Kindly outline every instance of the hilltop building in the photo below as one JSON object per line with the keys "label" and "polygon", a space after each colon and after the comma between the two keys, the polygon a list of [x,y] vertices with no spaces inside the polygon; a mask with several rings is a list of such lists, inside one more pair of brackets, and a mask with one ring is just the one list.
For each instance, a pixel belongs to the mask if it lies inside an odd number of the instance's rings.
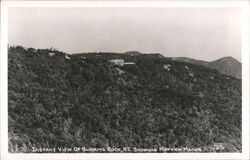
{"label": "hilltop building", "polygon": [[129,65],[135,65],[135,63],[133,62],[124,62],[124,60],[122,59],[114,59],[112,60],[108,61],[112,63],[113,63],[113,64],[118,66]]}
{"label": "hilltop building", "polygon": [[48,53],[49,55],[50,56],[54,56],[56,54],[54,53],[50,52],[52,53]]}
{"label": "hilltop building", "polygon": [[115,65],[119,66],[123,66],[124,64],[124,60],[122,59],[114,59],[109,61]]}
{"label": "hilltop building", "polygon": [[65,55],[65,59],[69,59],[68,60],[71,58],[67,55]]}
{"label": "hilltop building", "polygon": [[164,68],[165,69],[168,71],[170,71],[171,65],[172,64],[166,64],[163,66]]}
{"label": "hilltop building", "polygon": [[135,65],[135,63],[133,62],[125,62],[124,65]]}

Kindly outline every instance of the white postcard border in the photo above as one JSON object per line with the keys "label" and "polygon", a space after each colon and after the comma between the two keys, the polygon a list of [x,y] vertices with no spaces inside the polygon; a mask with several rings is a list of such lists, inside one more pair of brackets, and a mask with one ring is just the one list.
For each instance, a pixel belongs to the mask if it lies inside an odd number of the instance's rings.
{"label": "white postcard border", "polygon": [[[247,1],[3,1],[1,8],[1,43],[0,66],[0,95],[1,117],[1,157],[6,160],[25,159],[36,159],[38,160],[45,159],[106,159],[110,160],[115,159],[148,159],[152,160],[161,159],[249,159],[249,2]],[[32,153],[28,154],[20,153],[8,153],[8,111],[7,107],[8,103],[7,99],[8,93],[8,79],[7,75],[8,71],[7,58],[8,30],[8,8],[12,7],[239,7],[242,11],[242,20],[241,18],[242,26],[241,30],[242,44],[242,123],[242,153],[73,153],[69,154],[55,153],[36,154]]]}

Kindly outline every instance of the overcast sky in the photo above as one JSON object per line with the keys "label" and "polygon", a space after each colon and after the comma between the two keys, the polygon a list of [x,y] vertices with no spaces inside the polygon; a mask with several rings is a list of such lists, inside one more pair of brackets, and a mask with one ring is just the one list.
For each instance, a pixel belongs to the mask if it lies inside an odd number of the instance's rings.
{"label": "overcast sky", "polygon": [[154,53],[161,53],[167,56],[175,57],[181,56],[210,61],[226,56],[231,56],[241,61],[241,52],[240,9],[236,8],[11,8],[9,11],[9,45],[22,45],[26,47],[41,48],[48,48],[52,47],[68,53],[100,51],[105,52],[124,52],[133,50],[141,52]]}

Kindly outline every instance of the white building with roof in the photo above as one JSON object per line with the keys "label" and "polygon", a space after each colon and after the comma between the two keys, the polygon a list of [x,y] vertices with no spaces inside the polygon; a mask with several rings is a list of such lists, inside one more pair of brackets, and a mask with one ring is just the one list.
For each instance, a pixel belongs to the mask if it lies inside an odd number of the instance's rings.
{"label": "white building with roof", "polygon": [[123,66],[124,64],[124,60],[122,59],[115,59],[108,61],[112,63],[115,65],[119,66]]}

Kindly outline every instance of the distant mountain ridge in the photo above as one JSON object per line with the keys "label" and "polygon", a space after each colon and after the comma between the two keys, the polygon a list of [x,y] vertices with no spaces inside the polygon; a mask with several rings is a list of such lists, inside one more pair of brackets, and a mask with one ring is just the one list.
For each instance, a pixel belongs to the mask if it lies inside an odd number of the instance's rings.
{"label": "distant mountain ridge", "polygon": [[172,57],[172,60],[180,61],[194,64],[203,65],[207,65],[208,63],[208,62],[200,60],[198,60],[186,57]]}
{"label": "distant mountain ridge", "polygon": [[128,51],[123,54],[125,54],[135,56],[139,56],[137,55],[143,54],[137,51]]}
{"label": "distant mountain ridge", "polygon": [[223,74],[230,75],[237,78],[241,79],[242,76],[241,73],[242,68],[241,63],[232,57],[223,57],[225,58],[221,58],[217,60],[210,62],[209,62],[207,66],[210,68],[212,68],[216,69]]}
{"label": "distant mountain ridge", "polygon": [[224,57],[214,61],[209,62],[185,57],[172,57],[172,60],[180,61],[195,64],[205,66],[209,68],[215,69],[219,71],[221,73],[227,75],[232,76],[236,78],[241,79],[242,75],[241,74],[242,68],[241,64],[242,65],[239,61],[232,57],[228,56],[229,57]]}

